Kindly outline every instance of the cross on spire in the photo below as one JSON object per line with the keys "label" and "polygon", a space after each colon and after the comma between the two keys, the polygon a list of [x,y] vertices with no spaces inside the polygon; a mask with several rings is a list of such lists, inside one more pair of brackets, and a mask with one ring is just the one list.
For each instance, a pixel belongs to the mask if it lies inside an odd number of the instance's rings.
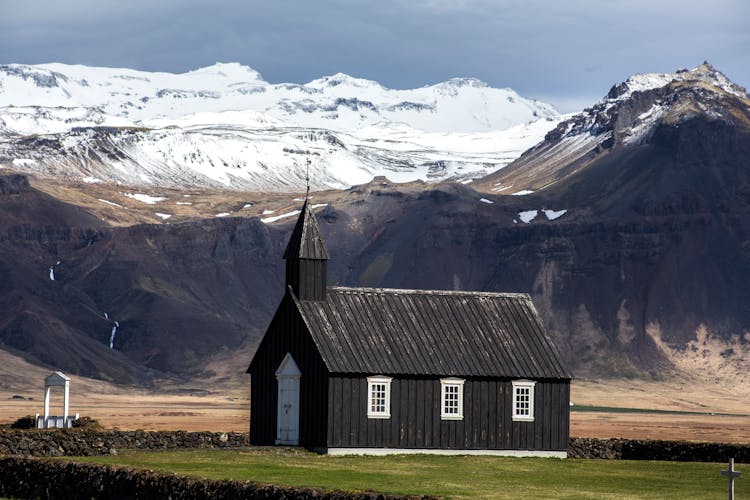
{"label": "cross on spire", "polygon": [[306,201],[309,196],[310,187],[309,176],[309,167],[311,163],[310,159],[308,156],[306,159]]}

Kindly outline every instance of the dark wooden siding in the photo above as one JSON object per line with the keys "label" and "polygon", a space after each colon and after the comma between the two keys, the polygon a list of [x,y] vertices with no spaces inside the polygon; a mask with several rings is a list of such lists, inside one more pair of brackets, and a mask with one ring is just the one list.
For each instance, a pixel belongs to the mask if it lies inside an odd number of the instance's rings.
{"label": "dark wooden siding", "polygon": [[567,447],[569,427],[569,381],[553,380],[537,381],[535,388],[535,420],[531,422],[516,422],[512,420],[512,385],[510,380],[482,379],[467,379],[464,385],[464,420],[440,420],[440,378],[393,378],[391,385],[391,419],[367,419],[367,377],[345,376],[330,376],[328,390],[328,447],[361,447],[544,450],[564,451]]}
{"label": "dark wooden siding", "polygon": [[297,297],[301,300],[321,301],[326,299],[327,279],[327,261],[323,260],[301,259],[288,259],[286,262],[286,282],[292,289]]}
{"label": "dark wooden siding", "polygon": [[255,355],[248,371],[251,375],[250,442],[257,445],[274,445],[276,437],[276,421],[278,389],[275,373],[287,352],[291,353],[302,373],[300,381],[300,445],[310,447],[325,447],[326,437],[327,403],[326,399],[328,372],[291,298],[288,293],[282,301]]}

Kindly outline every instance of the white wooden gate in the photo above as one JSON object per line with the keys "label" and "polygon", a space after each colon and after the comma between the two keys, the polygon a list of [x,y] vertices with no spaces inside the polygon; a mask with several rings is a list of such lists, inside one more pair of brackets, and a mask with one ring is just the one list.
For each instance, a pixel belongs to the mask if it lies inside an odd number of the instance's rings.
{"label": "white wooden gate", "polygon": [[287,353],[276,372],[278,391],[277,422],[277,433],[276,444],[287,445],[299,445],[299,406],[300,384],[301,372],[290,353]]}

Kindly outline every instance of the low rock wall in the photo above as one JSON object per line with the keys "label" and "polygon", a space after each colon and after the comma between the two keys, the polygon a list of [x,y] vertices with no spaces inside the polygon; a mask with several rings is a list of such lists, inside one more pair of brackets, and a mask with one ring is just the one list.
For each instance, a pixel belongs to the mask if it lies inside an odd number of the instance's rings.
{"label": "low rock wall", "polygon": [[158,450],[182,448],[231,448],[249,446],[248,434],[244,433],[223,433],[168,431],[97,431],[78,429],[51,429],[47,430],[0,430],[0,455],[32,456],[37,457],[72,456],[92,456],[116,454],[118,450],[129,449]]}
{"label": "low rock wall", "polygon": [[734,458],[737,463],[750,463],[750,444],[703,443],[699,442],[648,440],[609,439],[581,438],[571,438],[569,443],[568,452],[568,458],[586,458],[640,460],[682,461],[689,462],[728,462],[728,458]]}
{"label": "low rock wall", "polygon": [[0,459],[0,497],[55,499],[63,500],[84,498],[117,500],[122,499],[176,498],[188,500],[194,499],[221,498],[243,499],[247,498],[330,499],[392,500],[400,497],[371,493],[328,492],[314,489],[281,487],[240,481],[195,479],[171,474],[98,465],[29,458],[9,457]]}
{"label": "low rock wall", "polygon": [[[227,433],[164,431],[97,431],[77,429],[52,429],[48,430],[0,430],[0,455],[37,457],[72,456],[90,456],[116,454],[118,450],[129,449],[156,450],[188,448],[236,448],[249,446],[248,433]],[[750,445],[677,441],[578,438],[571,438],[567,449],[569,458],[581,458],[725,462],[732,456],[738,463],[750,463]]]}

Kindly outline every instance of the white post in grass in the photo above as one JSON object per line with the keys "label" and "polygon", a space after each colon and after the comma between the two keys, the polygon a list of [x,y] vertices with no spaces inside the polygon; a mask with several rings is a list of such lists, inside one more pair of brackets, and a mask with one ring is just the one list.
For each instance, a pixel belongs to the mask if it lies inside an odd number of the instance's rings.
{"label": "white post in grass", "polygon": [[739,478],[741,476],[741,472],[735,471],[734,468],[734,458],[729,458],[729,466],[728,470],[722,470],[721,474],[728,477],[728,496],[729,500],[734,500],[734,482],[735,478]]}

